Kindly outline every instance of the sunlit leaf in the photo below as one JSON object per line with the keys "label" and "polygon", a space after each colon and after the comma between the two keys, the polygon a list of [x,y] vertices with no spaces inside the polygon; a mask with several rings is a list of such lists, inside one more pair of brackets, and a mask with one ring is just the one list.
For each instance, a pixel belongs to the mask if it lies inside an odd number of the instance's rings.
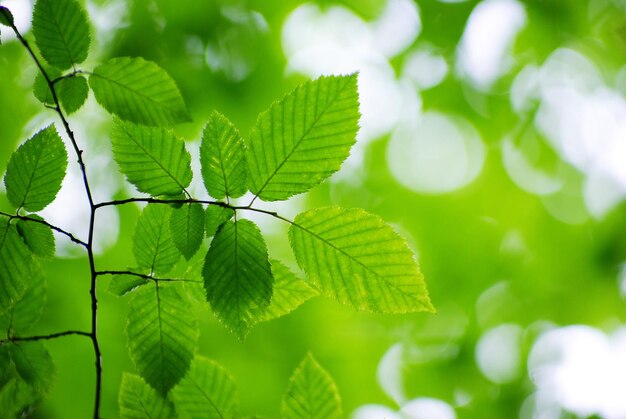
{"label": "sunlit leaf", "polygon": [[242,340],[252,325],[260,319],[271,300],[273,281],[265,242],[258,227],[249,220],[238,220],[234,222],[227,222],[219,229],[212,242],[206,257],[203,273],[207,299],[213,311],[222,322]]}
{"label": "sunlit leaf", "polygon": [[155,419],[169,419],[175,417],[174,409],[171,403],[162,397],[140,377],[133,374],[123,373],[119,393],[118,401],[120,409],[120,417],[123,419],[142,419],[146,418]]}
{"label": "sunlit leaf", "polygon": [[53,384],[55,375],[55,368],[51,358],[48,352],[41,342],[34,341],[30,342],[22,342],[9,345],[9,352],[12,360],[20,377],[34,389],[36,393],[44,394],[48,393]]}
{"label": "sunlit leaf", "polygon": [[167,273],[176,263],[180,258],[180,253],[176,248],[172,240],[170,225],[170,215],[172,210],[168,205],[152,204],[148,204],[144,209],[138,220],[133,239],[133,250],[137,263],[140,268],[146,268],[155,273]]}
{"label": "sunlit leaf", "polygon": [[70,68],[75,64],[81,63],[87,58],[90,42],[90,32],[86,13],[76,0],[37,0],[34,7],[32,24],[37,46],[45,60],[50,64],[62,70]]}
{"label": "sunlit leaf", "polygon": [[122,296],[127,294],[137,288],[148,283],[147,279],[134,275],[126,275],[121,274],[117,275],[113,275],[111,279],[109,284],[108,291],[113,294],[118,296]]}
{"label": "sunlit leaf", "polygon": [[129,182],[136,186],[139,191],[155,196],[166,195],[180,195],[192,180],[191,159],[183,141],[179,139],[170,131],[158,128],[152,128],[124,122],[118,120],[111,135],[114,157],[119,166],[122,173],[126,175]]}
{"label": "sunlit leaf", "polygon": [[[47,81],[41,72],[38,72],[35,78],[33,85],[33,93],[37,100],[44,104],[51,105],[53,106],[55,104],[54,99]],[[49,67],[45,69],[47,74],[51,81],[61,76],[61,71],[54,67]]]}
{"label": "sunlit leaf", "polygon": [[89,91],[89,87],[86,79],[79,75],[75,75],[77,76],[65,78],[58,82],[58,89],[59,99],[63,108],[67,114],[71,114],[80,109],[87,99]]}
{"label": "sunlit leaf", "polygon": [[97,101],[108,111],[125,120],[151,126],[168,126],[182,122],[188,122],[190,118],[181,95],[173,79],[161,68],[155,63],[139,58],[122,57],[112,59],[96,67],[90,77],[89,82]]}
{"label": "sunlit leaf", "polygon": [[19,147],[10,158],[4,180],[9,201],[17,208],[22,208],[33,212],[41,210],[53,201],[61,187],[65,175],[68,159],[65,147],[54,126],[50,126],[36,134]]}
{"label": "sunlit leaf", "polygon": [[331,376],[318,363],[311,354],[308,354],[291,376],[287,390],[283,398],[281,408],[281,415],[283,419],[311,419],[316,418],[323,419],[343,418],[340,398],[338,389]]}
{"label": "sunlit leaf", "polygon": [[[53,232],[50,227],[41,223],[20,219],[16,224],[17,230],[20,235],[33,254],[42,257],[54,257],[55,253],[55,240]],[[44,221],[43,218],[35,214],[29,214],[28,218]]]}
{"label": "sunlit leaf", "polygon": [[170,224],[171,232],[174,244],[187,260],[188,260],[197,252],[201,245],[204,237],[205,213],[201,204],[185,204],[173,210],[170,219]]}
{"label": "sunlit leaf", "polygon": [[406,242],[389,226],[379,217],[368,213],[360,209],[345,209],[337,207],[326,207],[305,212],[297,216],[289,231],[289,239],[299,265],[306,273],[322,294],[358,309],[376,312],[401,313],[433,310],[422,275]]}
{"label": "sunlit leaf", "polygon": [[33,260],[32,256],[28,248],[20,237],[15,226],[9,224],[8,219],[0,216],[0,313],[3,313],[13,306],[22,296],[27,288],[32,274]]}
{"label": "sunlit leaf", "polygon": [[251,192],[266,201],[284,200],[293,195],[307,191],[337,171],[348,156],[355,139],[358,128],[359,110],[357,87],[357,75],[353,74],[348,76],[327,76],[301,85],[260,115],[247,143],[247,160],[249,172],[249,185]]}
{"label": "sunlit leaf", "polygon": [[209,205],[206,210],[206,220],[205,224],[206,236],[210,237],[214,236],[220,226],[227,221],[231,219],[234,215],[234,210],[224,207],[217,205]]}
{"label": "sunlit leaf", "polygon": [[213,111],[203,131],[200,152],[202,174],[205,186],[209,194],[216,199],[221,199],[227,197],[240,197],[247,191],[246,182],[246,171],[244,142],[234,125],[220,113]]}
{"label": "sunlit leaf", "polygon": [[272,273],[274,277],[274,281],[273,292],[271,302],[263,318],[264,322],[270,320],[280,317],[293,311],[310,298],[317,296],[320,293],[312,287],[294,273],[279,260],[270,260]]}
{"label": "sunlit leaf", "polygon": [[195,351],[198,334],[196,320],[186,307],[186,302],[174,287],[157,284],[141,287],[135,292],[130,304],[126,331],[131,359],[133,360],[139,373],[145,380],[149,384],[163,396],[184,376],[188,369]]}
{"label": "sunlit leaf", "polygon": [[28,286],[26,290],[19,300],[8,310],[0,316],[0,330],[6,330],[10,327],[15,334],[22,334],[32,327],[41,317],[46,299],[47,288],[44,274],[40,266],[33,261],[30,277],[28,279]]}
{"label": "sunlit leaf", "polygon": [[187,374],[172,391],[175,407],[180,417],[190,419],[212,419],[233,418],[237,416],[238,402],[238,396],[234,380],[224,368],[215,362],[203,357],[195,357]]}

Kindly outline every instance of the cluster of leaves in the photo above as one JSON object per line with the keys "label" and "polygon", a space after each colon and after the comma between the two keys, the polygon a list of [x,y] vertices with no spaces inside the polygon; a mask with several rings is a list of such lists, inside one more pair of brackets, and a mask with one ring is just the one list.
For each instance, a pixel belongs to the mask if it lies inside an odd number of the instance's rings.
{"label": "cluster of leaves", "polygon": [[[260,115],[246,139],[226,117],[215,111],[209,118],[202,133],[200,156],[202,181],[213,200],[195,200],[187,190],[192,180],[191,157],[184,144],[170,129],[172,125],[191,120],[175,82],[156,64],[140,58],[116,57],[88,71],[77,68],[88,56],[90,40],[87,15],[75,0],[37,0],[32,18],[37,49],[49,67],[42,70],[34,85],[35,97],[58,112],[82,165],[82,155],[63,115],[79,110],[91,90],[99,104],[116,118],[111,137],[114,158],[127,180],[148,197],[99,203],[91,202],[87,173],[82,166],[93,222],[97,208],[139,201],[150,202],[142,210],[133,237],[135,268],[115,271],[99,271],[92,265],[92,281],[112,274],[109,290],[118,295],[131,295],[126,331],[129,350],[139,375],[125,375],[119,392],[122,417],[171,417],[173,399],[179,414],[198,418],[197,412],[216,411],[214,417],[232,417],[234,384],[220,366],[195,354],[199,331],[195,316],[185,302],[199,294],[226,327],[242,340],[254,324],[286,314],[318,293],[360,310],[387,313],[432,311],[423,278],[406,243],[378,217],[359,209],[330,207],[308,210],[292,220],[253,206],[255,200],[279,201],[307,191],[338,171],[355,141],[359,119],[356,75],[323,77],[301,85]],[[18,409],[32,402],[16,403],[16,395],[23,386],[39,398],[49,389],[54,368],[41,342],[18,340],[34,322],[45,297],[43,274],[35,258],[54,256],[54,230],[65,232],[35,214],[53,201],[62,184],[68,160],[66,148],[54,126],[49,126],[24,143],[11,157],[4,180],[9,200],[16,212],[0,218],[0,317],[10,338],[0,347],[2,362],[0,399],[9,398]],[[335,385],[310,356],[295,373],[283,406],[284,417],[311,417],[306,409],[323,409],[320,417],[339,417]],[[305,281],[279,261],[271,259],[259,227],[239,214],[252,210],[290,223],[288,238],[298,265],[307,274]],[[188,262],[185,274],[178,276],[170,274],[182,257]],[[251,192],[252,198],[248,206],[234,206],[230,201]],[[65,233],[92,254],[91,239],[83,241]],[[6,9],[1,9],[2,20],[16,31]],[[96,331],[82,333],[97,341]],[[210,240],[206,253],[200,252],[206,239]],[[310,399],[321,405],[307,408]]]}

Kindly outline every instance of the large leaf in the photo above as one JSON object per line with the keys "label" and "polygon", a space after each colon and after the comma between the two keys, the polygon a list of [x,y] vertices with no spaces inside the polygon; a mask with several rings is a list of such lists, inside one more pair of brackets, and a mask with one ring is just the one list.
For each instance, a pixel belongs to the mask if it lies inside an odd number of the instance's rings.
{"label": "large leaf", "polygon": [[76,64],[82,63],[87,57],[90,43],[90,33],[86,13],[76,0],[37,0],[34,8],[32,24],[37,46],[45,60],[50,64],[62,70],[68,69]]}
{"label": "large leaf", "polygon": [[20,377],[33,388],[36,393],[45,394],[50,390],[54,381],[55,373],[55,367],[49,354],[41,342],[34,341],[32,342],[24,342],[13,344],[9,346],[9,352],[12,360]]}
{"label": "large leaf", "polygon": [[152,272],[160,274],[168,272],[176,263],[180,258],[180,253],[176,248],[172,240],[169,220],[172,210],[169,206],[160,204],[149,204],[144,209],[138,220],[133,239],[133,250],[137,263],[140,268],[147,268]]}
{"label": "large leaf", "polygon": [[203,357],[195,357],[187,374],[172,391],[175,407],[180,417],[188,419],[214,419],[233,418],[237,416],[238,402],[238,396],[234,380],[224,368],[215,362]]}
{"label": "large leaf", "polygon": [[174,244],[187,260],[189,260],[197,252],[201,245],[204,237],[205,215],[204,210],[201,204],[186,204],[173,210],[170,220],[170,224],[171,232]]}
{"label": "large leaf", "polygon": [[252,325],[260,320],[271,300],[273,279],[269,262],[266,245],[259,229],[254,223],[248,220],[238,220],[225,223],[214,237],[206,257],[203,273],[205,287],[207,294],[207,300],[210,304],[213,311],[220,320],[242,340]]}
{"label": "large leaf", "polygon": [[219,227],[224,223],[229,220],[234,216],[235,212],[231,208],[224,207],[217,205],[209,205],[206,210],[205,221],[205,228],[207,237],[211,237],[215,235]]}
{"label": "large leaf", "polygon": [[274,279],[273,293],[270,305],[263,317],[264,322],[270,320],[280,317],[293,311],[310,298],[317,296],[319,292],[313,288],[306,282],[300,278],[281,262],[277,260],[271,260],[271,268]]}
{"label": "large leaf", "polygon": [[164,129],[147,127],[123,122],[118,120],[111,135],[114,157],[120,168],[121,172],[125,174],[129,182],[135,185],[139,191],[147,193],[153,196],[168,195],[180,195],[191,182],[192,176],[190,155],[186,149],[183,141],[179,139],[170,131]]}
{"label": "large leaf", "polygon": [[67,152],[64,144],[53,125],[50,126],[36,134],[19,147],[10,158],[4,180],[9,201],[16,207],[35,212],[41,210],[53,201],[61,187],[65,175],[67,164]]}
{"label": "large leaf", "polygon": [[155,63],[139,58],[122,57],[112,59],[96,67],[90,77],[89,82],[97,101],[108,111],[118,116],[124,120],[151,126],[168,126],[182,122],[188,122],[190,118],[181,95],[173,79],[161,68]]}
{"label": "large leaf", "polygon": [[308,354],[291,376],[287,390],[283,398],[281,408],[281,415],[283,419],[326,419],[343,418],[340,398],[338,390],[332,378],[317,362],[312,355]]}
{"label": "large leaf", "polygon": [[126,331],[131,359],[133,360],[140,375],[156,390],[163,396],[183,377],[188,369],[194,354],[198,335],[196,320],[186,307],[186,302],[174,287],[155,284],[155,286],[144,286],[138,289],[130,303]]}
{"label": "large leaf", "polygon": [[32,271],[33,263],[33,258],[28,248],[19,235],[15,226],[11,225],[6,218],[0,216],[0,313],[3,313],[13,306],[23,295],[28,286]]}
{"label": "large leaf", "polygon": [[240,197],[247,191],[246,182],[246,171],[244,142],[234,125],[220,113],[213,111],[203,131],[200,152],[202,174],[205,186],[209,194],[216,199],[221,199],[227,196],[232,197]]}
{"label": "large leaf", "polygon": [[120,417],[123,419],[169,419],[175,417],[174,409],[171,403],[162,397],[140,377],[133,374],[123,373],[120,387],[118,400],[120,409]]}
{"label": "large leaf", "polygon": [[358,309],[386,313],[401,313],[433,310],[422,275],[406,242],[389,226],[378,217],[359,209],[345,209],[337,207],[326,207],[305,212],[297,216],[289,231],[289,239],[299,265],[324,295],[329,296]]}
{"label": "large leaf", "polygon": [[10,327],[13,331],[13,333],[18,335],[23,334],[37,322],[41,316],[46,299],[46,283],[43,271],[40,266],[33,261],[30,277],[28,280],[28,287],[20,299],[8,310],[0,316],[0,330],[5,331]]}
{"label": "large leaf", "polygon": [[357,78],[354,74],[347,76],[335,76],[323,77],[299,86],[282,100],[273,104],[268,110],[260,115],[247,143],[247,159],[249,171],[249,185],[251,192],[266,201],[283,200],[293,195],[307,191],[337,171],[349,154],[350,148],[354,143],[358,128],[359,110],[357,87]]}
{"label": "large leaf", "polygon": [[[55,240],[51,228],[44,224],[33,221],[21,219],[15,224],[20,235],[33,254],[43,257],[54,257],[55,253]],[[43,218],[35,214],[31,214],[27,217],[37,220],[44,221]]]}

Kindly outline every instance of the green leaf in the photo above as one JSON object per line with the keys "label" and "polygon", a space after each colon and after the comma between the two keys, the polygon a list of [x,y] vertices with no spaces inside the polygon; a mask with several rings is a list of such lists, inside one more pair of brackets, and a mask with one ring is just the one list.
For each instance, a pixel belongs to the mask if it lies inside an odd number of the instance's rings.
{"label": "green leaf", "polygon": [[235,213],[232,209],[224,207],[217,205],[209,205],[206,210],[206,220],[205,224],[206,236],[210,237],[214,236],[220,226],[233,217]]}
{"label": "green leaf", "polygon": [[86,78],[79,75],[71,77],[67,77],[59,81],[59,99],[63,108],[67,114],[71,114],[79,110],[87,99],[89,91],[89,87]]}
{"label": "green leaf", "polygon": [[38,321],[41,316],[46,299],[46,292],[47,288],[44,274],[40,266],[33,261],[30,278],[28,280],[28,287],[20,299],[8,310],[0,316],[0,326],[1,330],[8,330],[10,328],[17,334],[22,334],[32,327]]}
{"label": "green leaf", "polygon": [[32,274],[33,264],[33,258],[28,248],[20,237],[15,226],[11,225],[6,218],[0,217],[0,314],[11,308],[21,298],[28,286]]}
{"label": "green leaf", "polygon": [[403,313],[421,311],[434,311],[421,273],[406,242],[378,216],[372,215],[360,209],[345,209],[337,207],[326,207],[305,212],[297,216],[289,231],[289,239],[299,265],[323,294],[360,310],[388,313]]}
{"label": "green leaf", "polygon": [[312,355],[308,354],[291,376],[287,390],[283,398],[281,408],[281,415],[283,419],[311,419],[316,418],[323,419],[343,418],[340,398],[338,390],[331,376],[317,362]]}
{"label": "green leaf", "polygon": [[227,196],[235,198],[244,195],[247,190],[246,179],[245,146],[242,138],[234,125],[223,115],[215,111],[211,115],[204,129],[200,149],[201,169],[205,186],[209,194],[216,199],[222,199]]}
{"label": "green leaf", "polygon": [[127,294],[139,287],[148,283],[147,279],[134,275],[114,275],[111,279],[109,284],[108,291],[113,294],[118,296],[122,296]]}
{"label": "green leaf", "polygon": [[[46,225],[35,221],[30,221],[21,219],[16,222],[17,231],[20,235],[32,253],[38,256],[45,257],[55,257],[55,239],[52,229]],[[44,221],[43,218],[35,214],[29,214],[28,217],[37,220]]]}
{"label": "green leaf", "polygon": [[203,208],[201,204],[186,204],[173,210],[170,220],[170,224],[171,232],[174,244],[188,261],[197,252],[201,245],[204,237],[204,229],[205,217]]}
{"label": "green leaf", "polygon": [[238,396],[234,380],[224,368],[215,362],[203,357],[195,357],[187,374],[172,391],[175,407],[181,418],[192,419],[212,419],[233,418],[237,416],[238,404]]}
{"label": "green leaf", "polygon": [[163,396],[184,376],[188,369],[195,351],[198,334],[198,330],[195,318],[186,307],[187,303],[174,287],[157,284],[153,286],[145,286],[138,289],[131,300],[126,330],[130,355],[140,375],[156,390]]}
{"label": "green leaf", "polygon": [[142,419],[146,418],[155,419],[169,419],[175,417],[174,409],[171,402],[163,398],[140,377],[133,374],[123,373],[120,387],[118,400],[120,409],[120,417],[123,419]]}
{"label": "green leaf", "polygon": [[14,25],[14,18],[12,14],[9,9],[3,6],[0,6],[0,24],[10,27]]}
{"label": "green leaf", "polygon": [[225,223],[215,236],[207,254],[203,271],[204,283],[207,294],[207,300],[210,304],[213,311],[222,322],[242,340],[252,325],[259,321],[271,300],[273,280],[269,263],[266,245],[259,229],[254,223],[248,220],[238,220]]}
{"label": "green leaf", "polygon": [[337,171],[348,156],[358,131],[359,109],[357,86],[357,75],[353,74],[348,76],[327,76],[301,85],[259,116],[247,144],[247,160],[249,172],[249,186],[252,193],[266,201],[283,200],[300,193],[307,191],[324,180]]}
{"label": "green leaf", "polygon": [[9,345],[9,352],[12,360],[20,377],[33,388],[36,393],[45,394],[49,392],[54,382],[55,368],[51,358],[48,352],[41,342],[33,341],[31,342],[23,342]]}
{"label": "green leaf", "polygon": [[[55,105],[54,99],[47,81],[41,72],[38,72],[35,78],[33,85],[33,93],[37,100],[39,100],[41,103],[53,106]],[[45,69],[46,73],[51,80],[55,80],[61,76],[61,71],[53,67],[49,67]]]}
{"label": "green leaf", "polygon": [[63,142],[53,125],[50,126],[36,134],[19,147],[10,158],[4,180],[9,201],[17,208],[23,208],[29,211],[34,212],[41,210],[53,201],[61,187],[65,175],[67,164],[67,153]]}
{"label": "green leaf", "polygon": [[125,174],[129,182],[136,186],[139,191],[155,196],[168,195],[180,195],[192,180],[191,159],[183,141],[179,139],[171,132],[164,129],[147,127],[123,122],[118,120],[111,135],[114,157],[120,168],[121,172]]}
{"label": "green leaf", "polygon": [[90,32],[86,13],[76,0],[37,0],[34,8],[32,24],[37,46],[45,60],[50,64],[62,70],[68,69],[76,64],[82,63],[87,57],[90,43]]}
{"label": "green leaf", "polygon": [[300,278],[299,278],[280,261],[274,259],[270,260],[272,273],[274,277],[274,283],[272,299],[268,309],[263,316],[263,321],[268,321],[280,317],[293,311],[310,298],[317,296],[319,292],[313,288]]}
{"label": "green leaf", "polygon": [[176,248],[172,240],[170,225],[170,215],[172,211],[170,206],[159,204],[149,204],[144,209],[138,220],[133,239],[133,251],[139,267],[148,269],[152,272],[160,274],[167,273],[176,263],[180,257],[180,253]]}
{"label": "green leaf", "polygon": [[30,386],[17,376],[15,376],[10,378],[8,382],[0,389],[0,410],[5,418],[16,418],[27,417],[30,413],[30,406],[34,405],[38,400],[38,396]]}
{"label": "green leaf", "polygon": [[124,120],[151,126],[168,126],[182,122],[187,122],[191,120],[181,95],[173,79],[161,68],[155,63],[139,58],[122,57],[112,59],[96,67],[90,77],[89,82],[97,101],[108,111]]}

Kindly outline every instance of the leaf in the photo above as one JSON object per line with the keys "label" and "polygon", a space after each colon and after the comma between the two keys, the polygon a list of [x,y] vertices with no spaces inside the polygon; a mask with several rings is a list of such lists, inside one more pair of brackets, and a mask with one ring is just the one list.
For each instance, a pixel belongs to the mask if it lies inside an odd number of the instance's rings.
{"label": "leaf", "polygon": [[161,285],[156,282],[155,286],[145,286],[138,289],[131,300],[126,330],[130,355],[140,375],[156,390],[163,396],[184,376],[188,369],[195,351],[198,334],[196,319],[185,306],[186,303],[174,287]]}
{"label": "leaf", "polygon": [[16,376],[10,378],[8,382],[0,389],[0,410],[5,418],[15,418],[28,417],[30,411],[29,408],[37,402],[39,397],[22,379]]}
{"label": "leaf", "polygon": [[45,60],[50,64],[62,70],[68,69],[76,64],[82,63],[87,57],[90,43],[90,32],[86,13],[76,0],[37,0],[34,8],[32,24],[37,46]]}
{"label": "leaf", "polygon": [[0,24],[10,27],[14,25],[14,18],[12,14],[9,9],[3,6],[0,6]]}
{"label": "leaf", "polygon": [[212,419],[233,418],[237,417],[238,403],[238,396],[234,380],[226,370],[214,361],[198,356],[193,361],[187,374],[172,391],[175,407],[181,418],[196,419]]}
{"label": "leaf", "polygon": [[265,201],[283,200],[295,195],[307,191],[324,180],[337,171],[348,156],[358,131],[359,109],[357,87],[357,75],[353,74],[348,76],[327,76],[301,85],[259,116],[247,142],[247,157],[250,191]]}
{"label": "leaf", "polygon": [[142,419],[146,418],[157,419],[169,419],[175,417],[174,409],[171,402],[163,398],[140,377],[133,374],[123,373],[119,393],[118,401],[120,409],[120,417],[123,419]]}
{"label": "leaf", "polygon": [[30,277],[28,279],[28,287],[19,300],[6,312],[0,315],[0,324],[1,330],[8,330],[10,328],[17,334],[22,334],[32,327],[38,321],[41,316],[46,299],[46,283],[44,274],[40,266],[33,261]]}
{"label": "leaf", "polygon": [[[55,239],[52,229],[46,225],[35,221],[30,221],[21,219],[16,222],[17,231],[32,253],[38,256],[49,258],[55,256]],[[29,214],[28,217],[37,220],[44,221],[43,218],[35,214]]]}
{"label": "leaf", "polygon": [[47,350],[40,342],[33,341],[31,342],[23,342],[9,345],[9,352],[12,360],[20,377],[34,389],[36,393],[45,394],[49,392],[54,382],[55,368],[51,358]]}
{"label": "leaf", "polygon": [[207,300],[216,316],[221,321],[242,340],[252,325],[258,321],[269,304],[271,299],[273,280],[269,264],[266,245],[259,229],[253,222],[244,219],[225,223],[215,236],[207,254],[203,271],[204,283],[207,294]]}
{"label": "leaf", "polygon": [[[39,100],[41,103],[53,106],[55,105],[54,99],[47,81],[41,72],[38,72],[35,78],[33,85],[33,93],[37,100]],[[61,76],[61,71],[54,67],[49,67],[45,69],[46,73],[51,80],[55,80]]]}
{"label": "leaf", "polygon": [[310,298],[317,296],[319,292],[313,288],[300,278],[299,278],[280,261],[271,259],[271,268],[274,279],[273,294],[269,307],[263,316],[263,321],[268,321],[280,317],[293,311]]}
{"label": "leaf", "polygon": [[9,201],[17,208],[23,208],[29,211],[34,212],[41,210],[53,201],[61,187],[65,175],[67,164],[67,153],[63,142],[53,125],[50,126],[39,132],[19,147],[10,158],[4,180]]}
{"label": "leaf", "polygon": [[170,228],[174,244],[187,260],[188,260],[197,252],[201,245],[204,237],[204,229],[205,217],[203,208],[201,204],[186,204],[173,210],[170,220]]}
{"label": "leaf", "polygon": [[112,59],[96,67],[90,77],[89,82],[97,101],[108,111],[124,120],[151,126],[168,126],[182,122],[187,122],[191,120],[181,95],[173,79],[161,68],[155,63],[139,58],[122,57]]}
{"label": "leaf", "polygon": [[87,99],[89,91],[89,87],[86,78],[79,75],[71,77],[66,77],[59,81],[59,99],[62,106],[67,114],[71,114],[79,110]]}
{"label": "leaf", "polygon": [[308,354],[294,372],[289,381],[287,391],[282,400],[281,415],[283,419],[310,419],[315,418],[324,419],[343,418],[340,398],[338,390],[332,378],[317,362],[312,355]]}
{"label": "leaf", "polygon": [[164,129],[147,127],[123,122],[118,120],[111,135],[114,157],[120,168],[121,172],[125,174],[129,182],[136,186],[139,191],[155,196],[168,195],[180,195],[192,180],[191,158],[182,141],[169,131]]}
{"label": "leaf", "polygon": [[201,170],[205,186],[209,194],[216,199],[222,199],[227,196],[235,198],[244,195],[247,190],[246,183],[246,170],[244,142],[234,125],[223,115],[215,111],[211,115],[204,129],[200,149]]}
{"label": "leaf", "polygon": [[421,311],[434,311],[421,273],[406,242],[378,216],[372,215],[360,209],[345,209],[337,207],[326,207],[305,212],[297,216],[289,231],[290,243],[300,267],[305,271],[321,293],[360,310],[388,313],[403,313]]}
{"label": "leaf", "polygon": [[235,213],[232,209],[225,207],[217,205],[209,205],[206,210],[206,220],[205,224],[206,236],[210,237],[214,236],[220,226],[233,217]]}
{"label": "leaf", "polygon": [[176,263],[180,257],[180,253],[176,248],[172,240],[169,220],[172,210],[169,206],[160,204],[149,204],[144,209],[138,220],[133,239],[133,251],[139,267],[148,269],[152,272],[160,274],[167,273]]}
{"label": "leaf", "polygon": [[31,276],[33,267],[33,261],[31,253],[20,237],[15,226],[11,225],[7,219],[0,218],[0,313],[3,313],[14,305],[22,296],[29,285],[29,280]]}
{"label": "leaf", "polygon": [[148,279],[134,275],[114,275],[111,279],[108,289],[109,292],[117,296],[122,296],[127,294],[139,287],[148,283]]}

